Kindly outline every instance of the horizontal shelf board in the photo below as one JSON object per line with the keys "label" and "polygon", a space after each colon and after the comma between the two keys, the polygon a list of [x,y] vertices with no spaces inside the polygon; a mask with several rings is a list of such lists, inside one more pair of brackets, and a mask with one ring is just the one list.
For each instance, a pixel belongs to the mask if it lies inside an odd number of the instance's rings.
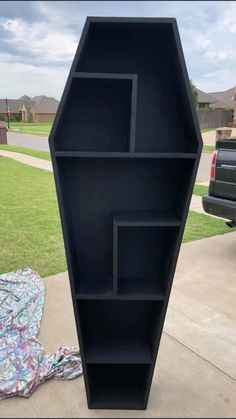
{"label": "horizontal shelf board", "polygon": [[97,293],[93,292],[89,292],[85,293],[86,292],[76,293],[76,299],[79,300],[110,300],[114,298],[114,294],[111,293],[113,292],[107,292],[109,293],[103,292]]}
{"label": "horizontal shelf board", "polygon": [[133,402],[130,400],[126,402],[121,400],[116,402],[108,401],[99,401],[97,396],[96,401],[92,401],[89,406],[89,409],[100,410],[108,410],[106,409],[115,410],[145,410],[147,406],[143,403],[138,401],[138,400]]}
{"label": "horizontal shelf board", "polygon": [[103,338],[101,340],[89,345],[86,351],[85,358],[86,363],[91,364],[151,364],[153,360],[152,357],[151,351],[148,345],[142,343],[129,340],[127,342],[116,340],[115,339],[112,345],[110,339],[106,342],[102,342]]}
{"label": "horizontal shelf board", "polygon": [[55,151],[55,157],[68,157],[101,158],[157,158],[162,159],[160,158],[169,159],[195,159],[198,155],[194,153],[143,153],[133,152],[135,153],[126,152],[110,152],[88,151],[76,151],[70,150],[72,151]]}
{"label": "horizontal shelf board", "polygon": [[113,219],[114,225],[121,226],[177,226],[181,226],[181,220],[170,212],[168,211],[120,211],[113,213]]}
{"label": "horizontal shelf board", "polygon": [[132,80],[135,78],[137,78],[137,74],[131,74],[111,73],[107,73],[89,72],[74,72],[73,77],[76,78],[100,79],[117,80]]}
{"label": "horizontal shelf board", "polygon": [[117,294],[109,293],[110,294],[102,293],[98,294],[94,293],[77,293],[75,297],[78,300],[89,300],[120,301],[164,301],[165,297],[163,293],[156,294],[146,293],[137,292],[132,294],[128,293],[122,293],[122,290],[121,292]]}

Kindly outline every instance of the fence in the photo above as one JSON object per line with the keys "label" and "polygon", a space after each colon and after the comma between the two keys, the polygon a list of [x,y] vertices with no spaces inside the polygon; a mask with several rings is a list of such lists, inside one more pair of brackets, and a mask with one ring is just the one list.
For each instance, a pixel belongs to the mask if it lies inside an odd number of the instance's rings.
{"label": "fence", "polygon": [[210,110],[203,110],[205,109],[199,110],[198,108],[197,113],[199,124],[201,129],[214,128],[225,126],[229,123],[233,121],[233,110],[223,110],[223,109],[208,111]]}

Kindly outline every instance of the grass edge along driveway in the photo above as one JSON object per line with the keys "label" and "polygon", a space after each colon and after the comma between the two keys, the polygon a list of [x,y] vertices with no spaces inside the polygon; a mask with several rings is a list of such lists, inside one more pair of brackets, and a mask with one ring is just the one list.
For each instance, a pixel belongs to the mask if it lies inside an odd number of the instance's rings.
{"label": "grass edge along driveway", "polygon": [[27,134],[43,136],[48,136],[50,133],[52,127],[52,123],[48,122],[26,122],[22,121],[16,122],[17,121],[13,121],[11,122],[10,123],[10,131],[21,134]]}
{"label": "grass edge along driveway", "polygon": [[[37,271],[43,277],[65,271],[66,267],[65,256],[55,190],[53,176],[50,172],[32,167],[4,157],[0,157],[0,177],[5,181],[1,183],[0,194],[0,215],[1,219],[0,228],[0,273],[6,272],[28,266]],[[214,218],[204,214],[199,214],[190,210],[183,240],[184,243],[190,241],[225,233],[231,232],[225,225],[223,220]]]}
{"label": "grass edge along driveway", "polygon": [[[43,136],[48,136],[50,133],[52,126],[52,122],[46,122],[14,121],[10,121],[10,131],[15,132],[21,134],[27,134]],[[202,134],[207,132],[214,131],[216,130],[213,128],[207,128],[205,129],[201,129]]]}
{"label": "grass edge along driveway", "polygon": [[39,158],[47,161],[51,160],[50,153],[46,151],[42,151],[29,148],[21,146],[19,146],[0,144],[0,150],[3,150],[15,152],[22,154],[28,155],[30,156]]}

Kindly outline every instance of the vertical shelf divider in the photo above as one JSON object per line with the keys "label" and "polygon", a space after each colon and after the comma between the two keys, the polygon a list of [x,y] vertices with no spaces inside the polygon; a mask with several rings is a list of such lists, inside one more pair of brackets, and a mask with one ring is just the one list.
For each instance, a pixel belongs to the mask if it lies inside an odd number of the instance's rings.
{"label": "vertical shelf divider", "polygon": [[113,290],[115,295],[119,294],[118,293],[118,227],[113,215],[113,226],[112,230],[113,234]]}
{"label": "vertical shelf divider", "polygon": [[131,108],[130,123],[130,152],[133,153],[135,152],[135,144],[136,128],[136,124],[137,104],[137,95],[138,83],[138,79],[137,75],[133,75],[132,86]]}

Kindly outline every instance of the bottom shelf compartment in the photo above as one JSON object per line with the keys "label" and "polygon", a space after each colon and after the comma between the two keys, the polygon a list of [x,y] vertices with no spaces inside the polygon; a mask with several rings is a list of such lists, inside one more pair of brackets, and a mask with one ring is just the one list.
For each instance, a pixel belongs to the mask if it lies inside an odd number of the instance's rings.
{"label": "bottom shelf compartment", "polygon": [[90,402],[89,407],[93,409],[144,409],[146,408],[146,392],[150,371],[150,366],[141,364],[131,365],[124,365],[104,364],[94,365],[88,365],[87,368],[88,382],[90,390]]}
{"label": "bottom shelf compartment", "polygon": [[155,301],[146,301],[88,300],[86,301],[79,301],[78,305],[81,328],[85,353],[85,359],[87,363],[102,364],[149,364],[152,362],[156,339],[160,330],[160,321],[162,316],[163,302]]}

